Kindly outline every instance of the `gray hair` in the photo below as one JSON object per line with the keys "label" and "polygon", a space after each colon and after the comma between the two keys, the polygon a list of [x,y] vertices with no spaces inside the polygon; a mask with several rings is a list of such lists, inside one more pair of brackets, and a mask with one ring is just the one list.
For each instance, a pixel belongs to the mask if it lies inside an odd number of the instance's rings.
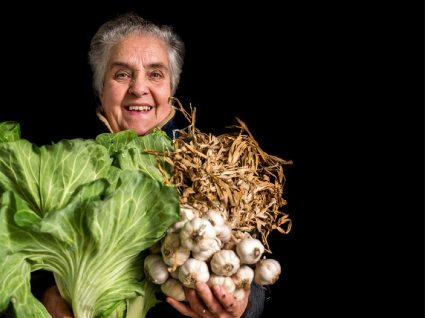
{"label": "gray hair", "polygon": [[174,32],[170,26],[159,26],[141,17],[134,13],[130,12],[120,16],[101,25],[91,41],[89,53],[89,63],[93,72],[93,88],[98,97],[102,93],[107,65],[111,52],[113,46],[126,37],[134,34],[139,35],[146,34],[151,35],[165,42],[168,48],[168,57],[170,65],[171,81],[171,92],[173,96],[177,88],[182,70],[185,49],[184,44],[178,35]]}

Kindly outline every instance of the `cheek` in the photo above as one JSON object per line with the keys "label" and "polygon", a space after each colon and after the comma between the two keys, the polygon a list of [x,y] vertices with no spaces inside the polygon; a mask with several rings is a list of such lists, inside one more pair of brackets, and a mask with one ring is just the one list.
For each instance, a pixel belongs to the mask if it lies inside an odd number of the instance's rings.
{"label": "cheek", "polygon": [[158,89],[157,89],[155,93],[156,93],[157,97],[161,98],[161,100],[165,100],[168,101],[168,99],[171,95],[171,91],[169,86],[164,85]]}
{"label": "cheek", "polygon": [[102,94],[101,98],[101,102],[104,109],[111,109],[115,107],[113,106],[119,105],[125,95],[125,92],[121,93],[120,90],[105,86],[105,88]]}

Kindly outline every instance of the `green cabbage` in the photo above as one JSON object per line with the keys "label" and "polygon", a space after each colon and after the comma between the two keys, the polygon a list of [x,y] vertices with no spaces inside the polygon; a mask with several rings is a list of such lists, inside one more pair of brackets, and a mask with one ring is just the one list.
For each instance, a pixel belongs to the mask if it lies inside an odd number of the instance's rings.
{"label": "green cabbage", "polygon": [[53,272],[61,294],[71,305],[75,318],[98,317],[125,317],[128,305],[136,299],[143,307],[139,317],[144,317],[148,309],[155,304],[154,290],[143,277],[143,252],[161,238],[169,227],[178,220],[179,198],[175,187],[162,184],[163,172],[171,172],[165,162],[145,150],[172,151],[172,141],[161,131],[157,130],[141,138],[131,131],[100,135],[94,140],[73,139],[39,147],[20,137],[19,124],[12,122],[2,122],[0,128],[0,313],[11,304],[17,317],[50,317],[42,304],[31,294],[30,277],[32,271],[43,269]]}

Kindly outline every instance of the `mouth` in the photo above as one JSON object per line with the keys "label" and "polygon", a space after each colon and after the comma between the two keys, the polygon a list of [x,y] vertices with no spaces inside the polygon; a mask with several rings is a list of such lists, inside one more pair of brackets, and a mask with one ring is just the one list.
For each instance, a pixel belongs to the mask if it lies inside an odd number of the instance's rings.
{"label": "mouth", "polygon": [[149,111],[153,109],[153,107],[151,106],[144,105],[146,106],[127,106],[124,108],[128,111]]}

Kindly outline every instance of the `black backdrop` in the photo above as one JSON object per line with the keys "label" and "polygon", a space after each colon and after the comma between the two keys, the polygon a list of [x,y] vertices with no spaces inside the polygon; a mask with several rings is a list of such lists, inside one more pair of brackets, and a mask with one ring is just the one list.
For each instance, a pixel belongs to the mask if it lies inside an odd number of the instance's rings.
{"label": "black backdrop", "polygon": [[[335,8],[330,5],[310,3],[273,5],[266,3],[230,8],[227,3],[177,4],[128,2],[88,7],[61,3],[44,8],[7,9],[1,12],[3,77],[1,87],[0,121],[15,120],[20,123],[23,137],[39,145],[77,137],[92,138],[97,120],[94,112],[96,104],[91,90],[91,74],[87,61],[89,41],[99,25],[119,13],[132,10],[155,22],[172,25],[185,41],[187,52],[180,85],[176,95],[185,105],[191,104],[198,109],[198,126],[201,130],[218,134],[226,131],[226,126],[236,123],[235,115],[245,121],[265,152],[295,161],[292,166],[285,166],[287,181],[284,195],[288,202],[285,210],[293,221],[293,230],[287,235],[272,233],[271,246],[284,271],[278,282],[272,286],[264,317],[305,317],[312,315],[344,317],[348,314],[381,313],[386,310],[407,312],[418,295],[409,299],[409,306],[400,305],[399,290],[394,288],[403,279],[394,277],[388,268],[393,260],[382,263],[394,242],[400,243],[400,235],[384,240],[380,233],[396,226],[391,221],[385,204],[390,200],[379,191],[381,179],[388,180],[388,170],[380,168],[388,161],[374,156],[395,140],[392,129],[383,131],[392,125],[386,116],[387,104],[378,102],[382,95],[368,95],[378,88],[378,56],[370,49],[379,38],[364,36],[359,47],[357,30],[361,24],[349,6]],[[366,50],[375,64],[365,72],[363,55]],[[397,259],[408,260],[406,251],[397,249]],[[390,310],[387,303],[397,297]]]}

